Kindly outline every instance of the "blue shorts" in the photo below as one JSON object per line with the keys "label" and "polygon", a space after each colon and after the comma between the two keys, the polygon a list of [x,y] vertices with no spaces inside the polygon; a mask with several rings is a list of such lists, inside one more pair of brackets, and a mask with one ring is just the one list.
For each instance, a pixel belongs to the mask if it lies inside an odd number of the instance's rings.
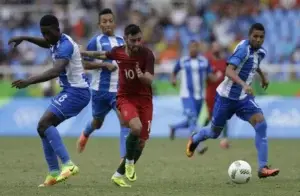
{"label": "blue shorts", "polygon": [[252,97],[248,95],[245,99],[241,100],[234,100],[223,97],[222,97],[217,93],[215,98],[215,102],[213,111],[212,124],[217,127],[224,127],[226,123],[227,119],[228,120],[235,114],[240,118],[245,121],[249,121],[250,117],[257,113],[263,113],[260,107],[255,103],[253,95]]}
{"label": "blue shorts", "polygon": [[79,114],[83,108],[87,106],[90,100],[90,90],[87,88],[76,88],[68,87],[70,88],[65,88],[57,95],[53,98],[51,104],[48,108],[47,110],[52,112],[53,113],[62,120],[64,120],[70,118]]}
{"label": "blue shorts", "polygon": [[105,116],[109,113],[111,109],[116,110],[116,92],[106,92],[92,90],[92,107],[93,117],[95,118],[104,119]]}
{"label": "blue shorts", "polygon": [[184,115],[188,116],[189,117],[197,117],[197,119],[201,111],[203,100],[201,99],[199,100],[194,98],[194,97],[191,97],[187,98],[182,98],[182,102],[184,110]]}

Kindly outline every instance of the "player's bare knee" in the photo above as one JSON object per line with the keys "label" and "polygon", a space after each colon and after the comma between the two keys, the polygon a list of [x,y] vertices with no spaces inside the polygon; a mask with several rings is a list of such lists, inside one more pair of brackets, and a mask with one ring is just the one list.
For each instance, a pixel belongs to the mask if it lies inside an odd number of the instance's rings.
{"label": "player's bare knee", "polygon": [[263,114],[259,113],[258,113],[256,114],[255,114],[252,116],[251,117],[249,120],[249,123],[254,127],[258,124],[262,124],[260,123],[265,124],[262,126],[267,126],[267,125],[264,118]]}
{"label": "player's bare knee", "polygon": [[138,124],[131,125],[130,127],[132,135],[133,134],[139,136],[141,132],[142,128],[142,125],[137,123]]}
{"label": "player's bare knee", "polygon": [[44,137],[45,135],[45,131],[51,126],[47,121],[41,120],[43,121],[39,121],[37,129],[38,133],[40,137]]}
{"label": "player's bare knee", "polygon": [[100,129],[102,126],[104,119],[98,119],[94,118],[92,122],[92,125],[94,129]]}
{"label": "player's bare knee", "polygon": [[139,142],[139,147],[140,149],[144,149],[146,141],[141,139]]}
{"label": "player's bare knee", "polygon": [[142,124],[139,118],[136,118],[132,119],[129,123],[129,127],[132,134],[135,135],[139,136],[142,130]]}
{"label": "player's bare knee", "polygon": [[211,128],[212,132],[212,136],[211,134],[212,139],[217,139],[220,135],[223,129],[222,127],[217,127],[213,125],[212,126]]}

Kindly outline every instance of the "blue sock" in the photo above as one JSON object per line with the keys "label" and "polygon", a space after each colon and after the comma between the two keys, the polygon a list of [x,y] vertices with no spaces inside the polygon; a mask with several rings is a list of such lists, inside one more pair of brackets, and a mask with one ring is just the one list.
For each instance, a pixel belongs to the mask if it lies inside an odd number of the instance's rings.
{"label": "blue sock", "polygon": [[[206,140],[210,138],[217,139],[221,132],[216,132],[210,129],[212,128],[207,126],[202,128],[197,133],[193,135],[192,139],[193,143],[199,143]],[[195,128],[199,130],[199,126],[198,128]]]}
{"label": "blue sock", "polygon": [[189,129],[191,133],[195,131],[196,131],[197,125],[197,117],[192,116],[188,118],[188,129]]}
{"label": "blue sock", "polygon": [[130,131],[130,129],[126,127],[121,127],[120,136],[120,146],[119,144],[120,150],[120,157],[123,158],[126,156],[126,140],[128,135]]}
{"label": "blue sock", "polygon": [[52,172],[56,172],[60,170],[59,167],[59,165],[57,157],[52,147],[48,141],[47,138],[41,138],[43,147],[44,153],[45,158],[48,165],[49,170],[50,174]]}
{"label": "blue sock", "polygon": [[172,127],[170,128],[175,129],[175,131],[178,129],[188,128],[189,124],[189,123],[188,119],[180,123],[173,125],[170,126]]}
{"label": "blue sock", "polygon": [[54,126],[50,126],[45,132],[46,137],[53,149],[56,154],[61,160],[64,165],[70,161],[70,158],[65,146],[64,145],[58,131]]}
{"label": "blue sock", "polygon": [[255,139],[255,143],[257,151],[258,161],[259,169],[260,169],[266,166],[268,161],[268,143],[266,129],[267,131],[267,125],[265,121],[258,123],[254,126],[256,132]]}
{"label": "blue sock", "polygon": [[92,126],[92,122],[88,122],[84,131],[83,132],[84,136],[89,137],[91,133],[95,130]]}

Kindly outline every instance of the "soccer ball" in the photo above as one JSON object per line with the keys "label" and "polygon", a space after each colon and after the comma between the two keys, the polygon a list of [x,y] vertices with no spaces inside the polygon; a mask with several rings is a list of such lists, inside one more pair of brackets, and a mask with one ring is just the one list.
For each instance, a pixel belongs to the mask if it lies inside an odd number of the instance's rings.
{"label": "soccer ball", "polygon": [[241,160],[236,160],[238,161],[234,161],[229,167],[228,170],[228,174],[231,179],[234,183],[241,184],[243,184],[248,183],[252,176],[252,170],[250,165],[245,161]]}

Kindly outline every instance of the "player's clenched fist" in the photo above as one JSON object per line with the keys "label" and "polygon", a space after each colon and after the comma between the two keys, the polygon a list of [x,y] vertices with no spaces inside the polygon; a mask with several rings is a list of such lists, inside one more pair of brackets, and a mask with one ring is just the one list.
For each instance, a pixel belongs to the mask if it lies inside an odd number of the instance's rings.
{"label": "player's clenched fist", "polygon": [[136,64],[136,69],[137,77],[139,78],[143,76],[143,74],[139,66],[137,65]]}
{"label": "player's clenched fist", "polygon": [[252,87],[248,85],[244,85],[243,88],[245,92],[246,93],[250,95],[253,95],[253,91]]}

